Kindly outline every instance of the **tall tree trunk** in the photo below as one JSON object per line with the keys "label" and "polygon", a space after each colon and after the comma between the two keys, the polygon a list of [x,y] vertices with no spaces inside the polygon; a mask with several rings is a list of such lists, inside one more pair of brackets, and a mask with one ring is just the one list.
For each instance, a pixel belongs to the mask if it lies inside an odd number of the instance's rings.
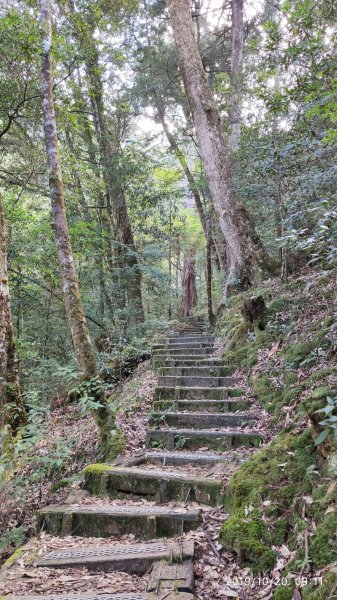
{"label": "tall tree trunk", "polygon": [[190,313],[191,309],[197,305],[196,273],[195,272],[195,258],[190,256],[186,255],[184,259],[183,271],[182,284],[182,289],[183,297],[181,305],[181,315],[184,317],[188,317]]}
{"label": "tall tree trunk", "polygon": [[119,242],[118,251],[128,271],[126,279],[126,291],[131,322],[143,322],[144,316],[141,288],[141,273],[126,202],[125,193],[121,186],[113,166],[117,158],[113,147],[106,117],[102,79],[101,81],[98,51],[92,39],[87,55],[86,64],[87,75],[90,83],[90,94],[96,115],[95,124],[100,149],[100,153],[103,167],[103,176],[108,195],[110,215],[115,224],[117,240]]}
{"label": "tall tree trunk", "polygon": [[229,133],[228,144],[230,153],[234,152],[238,149],[240,141],[242,113],[242,76],[243,54],[244,38],[243,7],[243,0],[231,0],[232,14],[231,37],[231,90],[229,120]]}
{"label": "tall tree trunk", "polygon": [[222,231],[226,240],[229,271],[226,288],[226,293],[233,286],[245,289],[252,284],[257,263],[267,267],[267,257],[246,210],[236,197],[230,175],[229,162],[219,113],[213,99],[212,92],[204,70],[194,33],[189,0],[168,0],[168,4],[175,42],[178,62],[191,110],[206,177],[220,225]]}
{"label": "tall tree trunk", "polygon": [[57,130],[53,94],[52,62],[51,57],[51,21],[50,0],[41,0],[42,46],[42,104],[44,119],[44,126],[45,142],[49,175],[49,182],[53,220],[53,226],[57,248],[62,280],[65,306],[67,316],[71,330],[74,347],[80,370],[86,380],[96,376],[96,363],[94,351],[92,346],[80,296],[79,286],[75,268],[69,233],[65,205],[62,175],[58,149]]}
{"label": "tall tree trunk", "polygon": [[26,414],[21,394],[17,359],[15,349],[12,319],[8,281],[7,257],[6,246],[6,233],[2,198],[0,193],[0,430],[7,424],[10,428],[10,432],[14,434],[17,432],[18,428],[26,423]]}
{"label": "tall tree trunk", "polygon": [[217,254],[220,266],[224,273],[226,272],[227,264],[226,258],[225,243],[222,232],[218,227],[216,234],[216,240],[213,238],[211,230],[207,222],[207,219],[202,201],[197,184],[187,162],[185,155],[181,150],[174,137],[171,133],[165,119],[164,109],[157,105],[157,112],[158,118],[163,128],[163,130],[172,150],[179,162],[184,172],[194,199],[198,214],[206,241],[210,238],[211,248],[214,247]]}

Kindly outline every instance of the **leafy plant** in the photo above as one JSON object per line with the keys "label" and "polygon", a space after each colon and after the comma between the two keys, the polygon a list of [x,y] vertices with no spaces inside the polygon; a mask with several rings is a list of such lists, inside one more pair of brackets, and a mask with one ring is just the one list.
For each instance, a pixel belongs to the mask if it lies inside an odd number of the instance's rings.
{"label": "leafy plant", "polygon": [[337,411],[337,396],[332,397],[327,397],[327,403],[325,407],[320,409],[315,412],[318,413],[323,413],[326,417],[318,423],[324,428],[315,440],[315,444],[318,445],[322,443],[326,439],[330,432],[332,432],[336,440],[337,438],[337,416],[332,413]]}

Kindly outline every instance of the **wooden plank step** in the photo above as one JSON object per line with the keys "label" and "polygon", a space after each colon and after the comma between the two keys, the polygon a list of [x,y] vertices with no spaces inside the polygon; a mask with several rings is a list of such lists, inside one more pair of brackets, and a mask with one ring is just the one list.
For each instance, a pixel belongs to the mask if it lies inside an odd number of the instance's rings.
{"label": "wooden plank step", "polygon": [[256,416],[243,413],[210,413],[194,412],[190,413],[178,412],[152,412],[150,422],[153,426],[159,423],[165,423],[170,427],[203,429],[225,427],[238,427],[251,424],[256,420]]}
{"label": "wooden plank step", "polygon": [[194,555],[194,543],[189,541],[184,541],[180,542],[173,540],[155,540],[157,541],[132,544],[99,546],[89,546],[77,548],[66,548],[47,553],[36,558],[35,563],[37,567],[58,568],[66,568],[78,566],[86,567],[92,571],[96,570],[105,572],[120,571],[131,573],[144,574],[151,568],[153,562],[165,560],[170,563],[175,560],[178,562],[187,559],[192,559]]}
{"label": "wooden plank step", "polygon": [[154,391],[154,401],[165,399],[168,400],[179,400],[183,399],[188,400],[202,400],[206,399],[213,400],[222,400],[230,398],[243,396],[243,391],[237,388],[219,387],[202,387],[158,386]]}
{"label": "wooden plank step", "polygon": [[152,447],[156,444],[161,447],[170,450],[177,448],[182,448],[191,449],[205,447],[221,450],[228,450],[232,448],[237,448],[242,446],[257,447],[261,440],[261,435],[257,432],[243,432],[239,430],[226,430],[214,431],[206,429],[201,430],[187,429],[151,429],[147,431],[146,442],[147,447]]}
{"label": "wooden plank step", "polygon": [[85,487],[94,495],[107,495],[113,498],[140,497],[160,503],[172,500],[181,501],[195,501],[213,506],[221,503],[221,481],[213,479],[192,476],[188,473],[174,472],[163,469],[152,469],[144,467],[127,467],[111,466],[103,464],[90,465],[84,470],[85,478]]}
{"label": "wooden plank step", "polygon": [[168,411],[172,410],[194,412],[223,413],[240,411],[244,411],[250,408],[251,404],[250,400],[243,398],[238,399],[212,400],[205,399],[189,400],[181,399],[183,400],[160,400],[153,402],[153,411]]}
{"label": "wooden plank step", "polygon": [[119,506],[96,504],[84,505],[49,505],[38,512],[37,525],[38,529],[54,535],[73,535],[85,537],[102,537],[119,536],[132,533],[137,537],[146,540],[162,537],[168,537],[180,534],[184,531],[188,531],[197,527],[200,521],[201,515],[199,510],[194,509],[174,508],[162,506],[142,505],[143,506],[131,505]]}

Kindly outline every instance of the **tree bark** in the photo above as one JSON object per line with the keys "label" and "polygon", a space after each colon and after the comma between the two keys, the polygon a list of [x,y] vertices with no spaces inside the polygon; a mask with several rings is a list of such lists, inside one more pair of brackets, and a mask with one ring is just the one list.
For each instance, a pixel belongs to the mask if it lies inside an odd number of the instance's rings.
{"label": "tree bark", "polygon": [[191,309],[197,305],[196,273],[195,272],[195,258],[190,256],[186,255],[184,259],[182,286],[183,297],[181,307],[181,315],[184,317],[188,317],[190,313]]}
{"label": "tree bark", "polygon": [[75,268],[67,221],[61,166],[58,150],[57,129],[53,95],[53,86],[51,48],[52,41],[50,0],[41,0],[42,46],[42,106],[43,110],[45,143],[49,175],[49,182],[53,220],[53,225],[63,286],[63,293],[66,312],[71,331],[75,352],[80,371],[85,379],[92,379],[97,374],[95,354],[91,342],[80,295],[78,280]]}
{"label": "tree bark", "polygon": [[229,118],[229,132],[228,145],[230,153],[234,152],[238,149],[240,141],[242,113],[242,75],[243,57],[244,35],[243,10],[243,0],[231,0],[232,12],[231,39],[231,92]]}
{"label": "tree bark", "polygon": [[0,429],[7,425],[10,429],[10,432],[15,435],[19,427],[26,423],[26,413],[22,398],[20,386],[18,365],[15,348],[12,318],[9,292],[6,243],[6,233],[2,198],[0,194]]}
{"label": "tree bark", "polygon": [[204,70],[194,33],[189,0],[168,0],[168,4],[179,66],[190,106],[205,172],[214,205],[227,246],[227,257],[229,270],[226,286],[226,294],[233,287],[245,289],[252,285],[257,264],[267,267],[267,257],[246,210],[236,197],[230,175],[229,161],[219,113],[214,103],[211,89]]}
{"label": "tree bark", "polygon": [[130,314],[129,321],[136,323],[144,321],[144,316],[141,287],[141,273],[126,202],[125,193],[114,171],[113,165],[116,160],[116,154],[112,145],[106,115],[102,82],[100,74],[99,58],[97,48],[91,39],[90,47],[87,52],[86,67],[87,74],[90,85],[90,94],[96,116],[95,123],[103,169],[103,177],[107,191],[109,203],[109,210],[111,218],[115,224],[115,234],[117,238],[117,250],[128,271],[126,275],[126,292]]}
{"label": "tree bark", "polygon": [[216,239],[213,239],[211,229],[208,224],[204,208],[198,188],[193,175],[188,165],[185,155],[181,150],[174,137],[169,130],[165,117],[164,109],[157,106],[157,115],[170,146],[172,151],[178,160],[184,172],[194,199],[197,210],[202,228],[206,241],[210,238],[211,248],[214,247],[220,266],[224,273],[226,272],[227,264],[226,260],[225,243],[221,230],[217,229],[216,234]]}

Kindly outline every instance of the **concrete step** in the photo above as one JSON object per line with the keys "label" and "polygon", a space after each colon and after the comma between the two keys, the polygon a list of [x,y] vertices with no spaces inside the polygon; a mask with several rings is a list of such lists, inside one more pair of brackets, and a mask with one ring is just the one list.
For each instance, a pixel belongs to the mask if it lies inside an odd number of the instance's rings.
{"label": "concrete step", "polygon": [[251,425],[256,420],[256,416],[251,416],[244,413],[208,413],[194,412],[190,413],[178,412],[152,412],[150,423],[154,426],[158,425],[158,423],[164,423],[170,427],[179,428],[191,428],[198,429],[236,427],[247,425]]}
{"label": "concrete step", "polygon": [[215,431],[207,429],[202,430],[186,429],[151,429],[147,431],[146,441],[146,445],[153,448],[155,444],[161,447],[170,450],[177,448],[193,449],[203,447],[211,448],[219,450],[228,450],[232,448],[237,448],[242,446],[257,447],[261,440],[260,434],[256,432],[245,432],[238,430],[225,430]]}
{"label": "concrete step", "polygon": [[191,464],[205,466],[212,466],[218,463],[229,463],[242,461],[245,455],[234,451],[226,452],[219,454],[213,454],[210,452],[200,452],[172,451],[151,450],[146,452],[144,455],[144,459],[152,463],[166,465],[180,465]]}
{"label": "concrete step", "polygon": [[214,351],[214,347],[207,347],[203,346],[197,347],[190,347],[183,345],[178,345],[175,347],[165,347],[163,346],[158,348],[154,348],[152,352],[154,356],[162,355],[168,357],[172,356],[173,357],[181,355],[193,357],[194,356],[199,356],[203,357],[206,355],[211,355]]}
{"label": "concrete step", "polygon": [[211,356],[201,357],[196,356],[191,358],[190,356],[180,356],[176,358],[169,356],[161,356],[157,355],[152,357],[152,362],[153,368],[170,367],[222,367],[228,369],[228,374],[232,374],[236,369],[233,367],[224,365],[224,361],[220,359],[215,359]]}
{"label": "concrete step", "polygon": [[178,376],[162,375],[158,375],[158,386],[177,387],[212,387],[216,388],[221,387],[230,387],[234,385],[239,381],[237,378],[229,377],[203,376]]}
{"label": "concrete step", "polygon": [[167,561],[159,561],[153,564],[147,589],[150,592],[156,592],[158,600],[166,598],[169,591],[176,592],[182,592],[193,593],[194,589],[194,577],[192,560],[186,560],[181,563],[175,563],[173,562],[169,565]]}
{"label": "concrete step", "polygon": [[187,500],[213,505],[221,503],[221,481],[195,477],[187,473],[176,473],[164,469],[160,470],[140,467],[119,467],[102,464],[88,466],[85,470],[85,486],[92,494],[97,495],[109,496],[113,498],[136,497],[141,497],[161,503],[172,500],[187,502]]}
{"label": "concrete step", "polygon": [[164,350],[178,350],[182,348],[191,349],[196,349],[209,348],[213,349],[214,345],[213,342],[203,341],[194,341],[188,342],[184,339],[182,342],[176,343],[168,343],[170,342],[162,343],[158,343],[153,345],[153,351]]}
{"label": "concrete step", "polygon": [[158,376],[193,377],[230,377],[233,373],[233,368],[222,366],[209,365],[207,366],[189,366],[187,365],[178,367],[170,366],[161,367],[157,369]]}
{"label": "concrete step", "polygon": [[156,541],[132,544],[100,546],[96,547],[92,545],[78,548],[66,548],[43,554],[43,555],[36,558],[35,563],[37,567],[57,568],[86,567],[92,571],[102,571],[106,572],[121,571],[142,575],[148,571],[154,562],[164,560],[168,562],[172,562],[172,557],[176,558],[177,562],[187,559],[192,559],[194,555],[194,546],[193,542],[179,542],[172,540],[158,540]]}
{"label": "concrete step", "polygon": [[205,342],[213,344],[215,340],[215,336],[197,335],[186,335],[184,336],[172,337],[162,338],[158,339],[158,345],[166,345],[188,343],[195,343],[193,342],[203,343]]}
{"label": "concrete step", "polygon": [[220,387],[183,387],[177,386],[173,387],[165,386],[158,386],[154,391],[154,401],[161,400],[179,400],[183,399],[190,400],[202,400],[206,399],[213,400],[222,400],[230,398],[243,396],[244,392],[238,388]]}
{"label": "concrete step", "polygon": [[[101,594],[101,592],[92,591],[85,594],[80,593],[66,594],[53,594],[49,595],[41,594],[37,596],[36,595],[16,596],[8,596],[8,600],[161,600],[155,592],[151,593],[144,592],[124,593],[107,593]],[[167,593],[169,594],[164,596],[165,600],[193,600],[195,595],[183,592],[179,593],[175,592]]]}
{"label": "concrete step", "polygon": [[155,401],[152,408],[156,411],[170,411],[170,410],[194,412],[219,413],[224,413],[248,410],[251,405],[251,401],[244,399],[211,400],[203,399],[205,400],[165,400]]}
{"label": "concrete step", "polygon": [[101,537],[120,536],[131,533],[143,540],[148,540],[160,537],[171,537],[196,528],[200,521],[200,511],[194,509],[174,508],[160,506],[142,505],[134,505],[114,506],[110,504],[86,504],[82,505],[49,505],[38,512],[37,521],[38,531],[42,530],[54,535],[73,535],[85,537]]}

